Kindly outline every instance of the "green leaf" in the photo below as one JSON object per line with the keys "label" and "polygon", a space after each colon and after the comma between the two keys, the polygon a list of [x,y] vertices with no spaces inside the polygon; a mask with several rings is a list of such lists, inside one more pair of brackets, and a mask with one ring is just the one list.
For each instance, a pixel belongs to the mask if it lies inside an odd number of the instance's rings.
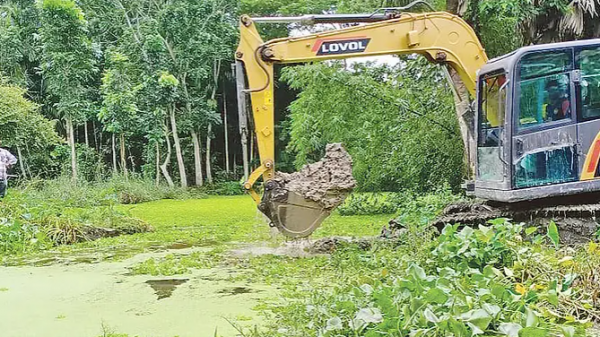
{"label": "green leaf", "polygon": [[526,310],[526,327],[537,327],[539,323],[538,317],[536,313],[534,311],[527,307]]}
{"label": "green leaf", "polygon": [[339,330],[343,329],[342,320],[338,317],[336,316],[331,318],[327,321],[326,330],[331,331],[335,330]]}
{"label": "green leaf", "polygon": [[551,241],[555,246],[557,250],[559,246],[559,234],[557,226],[555,222],[551,221],[548,227],[548,231],[547,235]]}
{"label": "green leaf", "polygon": [[532,327],[528,327],[521,329],[518,334],[519,337],[545,337],[549,336],[549,335],[548,331],[540,328]]}
{"label": "green leaf", "polygon": [[430,308],[426,308],[423,313],[425,318],[427,319],[427,321],[434,323],[439,323],[440,321],[440,320]]}
{"label": "green leaf", "polygon": [[575,337],[575,333],[576,331],[574,327],[570,326],[563,326],[562,329],[563,333],[565,337]]}
{"label": "green leaf", "polygon": [[477,326],[470,322],[467,322],[467,324],[471,329],[472,335],[481,335],[485,333],[483,330],[482,330]]}
{"label": "green leaf", "polygon": [[536,232],[538,231],[538,227],[530,227],[526,229],[525,232],[527,236],[531,235]]}
{"label": "green leaf", "polygon": [[451,332],[456,336],[468,336],[468,330],[465,324],[456,320],[452,319],[448,319],[449,328],[450,332]]}
{"label": "green leaf", "polygon": [[460,318],[466,322],[471,323],[481,330],[486,330],[492,320],[492,316],[484,309],[475,309],[461,315]]}
{"label": "green leaf", "polygon": [[549,303],[555,306],[558,306],[559,302],[558,295],[556,291],[554,290],[550,290],[547,295],[547,299]]}
{"label": "green leaf", "polygon": [[441,290],[437,288],[432,288],[426,293],[424,297],[426,301],[430,303],[443,304],[448,300],[448,296]]}
{"label": "green leaf", "polygon": [[497,305],[492,305],[488,303],[484,303],[486,304],[483,304],[483,308],[493,317],[495,317],[501,310],[501,308]]}
{"label": "green leaf", "polygon": [[573,283],[575,280],[579,275],[574,273],[570,273],[565,275],[562,285],[562,291],[566,291]]}
{"label": "green leaf", "polygon": [[424,269],[420,267],[420,266],[416,264],[412,264],[408,269],[408,274],[413,276],[418,280],[424,280],[427,278]]}
{"label": "green leaf", "polygon": [[409,333],[409,337],[423,337],[427,336],[427,333],[432,329],[416,329],[418,330],[413,330]]}
{"label": "green leaf", "polygon": [[518,337],[519,335],[519,331],[524,328],[519,324],[513,323],[501,323],[498,327],[498,331],[503,334],[509,337]]}

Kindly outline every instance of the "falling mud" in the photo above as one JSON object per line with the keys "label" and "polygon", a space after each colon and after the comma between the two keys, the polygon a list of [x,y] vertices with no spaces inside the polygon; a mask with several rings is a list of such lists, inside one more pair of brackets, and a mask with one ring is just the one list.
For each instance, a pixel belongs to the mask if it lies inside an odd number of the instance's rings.
{"label": "falling mud", "polygon": [[307,199],[317,202],[324,209],[330,210],[341,204],[357,184],[352,175],[352,158],[340,143],[335,143],[326,145],[326,152],[325,156],[322,160],[312,164],[306,165],[298,172],[292,173],[285,173],[277,172],[274,181],[278,182],[281,186],[289,191],[295,192]]}
{"label": "falling mud", "polygon": [[145,282],[151,286],[151,287],[155,292],[159,300],[170,297],[173,293],[176,287],[188,281],[188,279],[162,279],[160,280],[149,280]]}
{"label": "falling mud", "polygon": [[285,256],[295,258],[307,258],[322,255],[332,254],[338,249],[344,247],[354,246],[359,249],[366,250],[370,249],[375,241],[380,238],[374,237],[364,237],[360,238],[344,237],[329,237],[321,239],[313,240],[304,239],[289,241],[275,247],[264,245],[246,245],[231,251],[231,254],[238,257],[251,256],[261,256],[266,255]]}

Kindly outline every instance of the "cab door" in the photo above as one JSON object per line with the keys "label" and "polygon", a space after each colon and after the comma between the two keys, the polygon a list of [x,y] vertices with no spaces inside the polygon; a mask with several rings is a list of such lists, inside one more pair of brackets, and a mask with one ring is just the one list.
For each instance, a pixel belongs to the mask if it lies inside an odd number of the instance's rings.
{"label": "cab door", "polygon": [[507,164],[505,145],[506,144],[505,121],[507,94],[509,85],[506,72],[502,69],[485,74],[479,76],[478,98],[478,113],[477,120],[478,124],[476,173],[477,183],[478,187],[487,189],[502,190],[506,190],[508,186],[508,176],[509,168]]}
{"label": "cab door", "polygon": [[572,48],[555,50],[532,52],[523,55],[516,67],[516,80],[513,111],[512,163],[513,167],[513,188],[523,188],[564,183],[578,180],[578,134],[576,120],[573,54]]}

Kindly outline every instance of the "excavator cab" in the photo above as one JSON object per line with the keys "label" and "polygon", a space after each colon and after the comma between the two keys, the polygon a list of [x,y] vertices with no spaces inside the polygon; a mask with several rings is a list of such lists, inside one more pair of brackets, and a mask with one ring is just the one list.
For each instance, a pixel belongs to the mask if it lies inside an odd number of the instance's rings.
{"label": "excavator cab", "polygon": [[476,155],[475,196],[483,199],[509,203],[579,194],[600,190],[598,163],[600,154],[600,39],[525,47],[505,56],[491,60],[479,70],[477,82]]}

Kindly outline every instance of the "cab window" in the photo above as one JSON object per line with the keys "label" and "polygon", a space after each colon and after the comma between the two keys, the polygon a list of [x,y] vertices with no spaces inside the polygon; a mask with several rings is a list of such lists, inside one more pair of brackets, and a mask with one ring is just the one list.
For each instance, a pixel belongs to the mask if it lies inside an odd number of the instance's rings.
{"label": "cab window", "polygon": [[506,82],[506,74],[504,74],[482,77],[481,81],[480,102],[479,114],[480,132],[478,139],[478,147],[492,147],[499,146],[500,133],[504,123],[504,115],[505,111],[504,107],[506,99],[506,90],[502,90]]}
{"label": "cab window", "polygon": [[506,101],[507,83],[506,74],[503,72],[484,75],[480,77],[478,129],[477,166],[477,175],[480,180],[497,182],[504,180],[504,168],[501,149],[504,129],[504,121]]}
{"label": "cab window", "polygon": [[576,56],[577,67],[581,72],[581,76],[579,98],[581,109],[581,117],[585,120],[600,118],[600,47],[595,47],[593,48],[587,48],[579,51]]}
{"label": "cab window", "polygon": [[571,99],[572,94],[571,87],[570,71],[573,69],[572,54],[570,50],[534,53],[524,56],[519,65],[519,78],[518,82],[519,98],[518,102],[519,106],[518,125],[520,129],[527,128],[555,121],[570,119],[572,114]]}

